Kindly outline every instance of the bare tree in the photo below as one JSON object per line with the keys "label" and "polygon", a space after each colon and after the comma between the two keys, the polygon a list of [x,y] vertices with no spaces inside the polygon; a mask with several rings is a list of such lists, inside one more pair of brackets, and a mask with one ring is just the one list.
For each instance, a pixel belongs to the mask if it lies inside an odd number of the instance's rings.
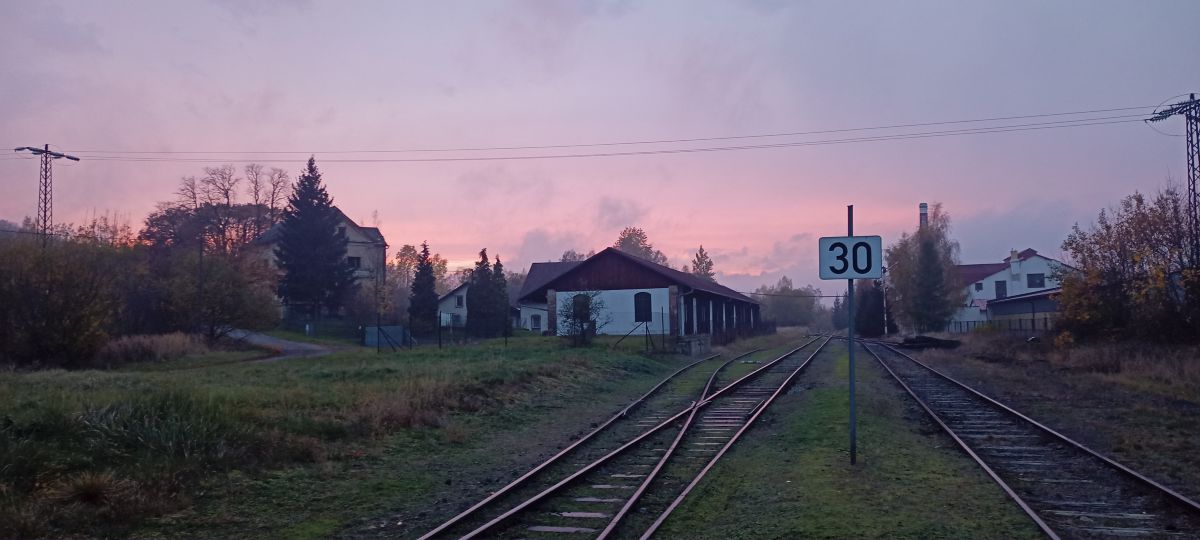
{"label": "bare tree", "polygon": [[580,291],[572,296],[571,301],[558,305],[558,326],[561,333],[570,339],[574,346],[583,346],[589,344],[594,336],[612,321],[605,308],[605,304],[601,297],[601,291]]}
{"label": "bare tree", "polygon": [[268,215],[271,223],[277,222],[285,206],[288,194],[291,190],[291,183],[288,174],[285,170],[278,168],[271,168],[268,174],[267,181],[267,188],[265,200],[268,211]]}

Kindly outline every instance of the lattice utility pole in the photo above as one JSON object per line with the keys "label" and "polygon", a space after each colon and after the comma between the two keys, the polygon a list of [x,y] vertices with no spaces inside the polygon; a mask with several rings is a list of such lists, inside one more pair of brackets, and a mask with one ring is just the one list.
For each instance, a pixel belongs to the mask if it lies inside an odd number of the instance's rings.
{"label": "lattice utility pole", "polygon": [[52,232],[53,218],[53,202],[52,173],[51,160],[64,158],[74,161],[80,161],[77,157],[50,150],[47,143],[43,148],[29,147],[20,147],[13,150],[17,152],[28,151],[35,155],[41,155],[40,180],[38,199],[38,208],[35,218],[35,230],[42,235],[42,245],[46,245]]}
{"label": "lattice utility pole", "polygon": [[1187,100],[1171,105],[1157,112],[1145,121],[1150,122],[1158,122],[1177,115],[1184,115],[1186,126],[1187,165],[1188,176],[1187,199],[1187,222],[1191,253],[1191,261],[1193,265],[1200,265],[1200,193],[1197,186],[1200,175],[1200,101],[1193,92]]}

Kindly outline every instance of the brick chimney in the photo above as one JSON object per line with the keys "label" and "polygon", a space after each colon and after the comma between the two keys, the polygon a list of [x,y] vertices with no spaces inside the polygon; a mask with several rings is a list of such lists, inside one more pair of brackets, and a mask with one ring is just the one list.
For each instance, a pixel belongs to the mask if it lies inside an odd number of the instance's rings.
{"label": "brick chimney", "polygon": [[1019,258],[1019,252],[1013,248],[1010,252],[1009,262],[1010,264],[1010,273],[1013,275],[1017,275],[1019,272],[1019,267],[1020,263]]}

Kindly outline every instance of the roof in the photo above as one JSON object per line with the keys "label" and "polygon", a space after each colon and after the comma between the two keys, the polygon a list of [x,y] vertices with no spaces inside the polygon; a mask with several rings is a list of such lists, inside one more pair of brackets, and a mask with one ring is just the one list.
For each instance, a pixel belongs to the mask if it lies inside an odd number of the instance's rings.
{"label": "roof", "polygon": [[524,298],[579,267],[598,257],[606,255],[615,255],[631,263],[638,265],[680,285],[693,289],[727,297],[749,303],[758,304],[758,302],[736,291],[712,281],[658,264],[624,252],[613,247],[609,247],[581,262],[576,263],[571,267],[546,280],[539,283],[533,283],[533,266],[520,298]]}
{"label": "roof", "polygon": [[579,265],[583,261],[564,261],[562,262],[538,262],[532,263],[528,272],[524,283],[517,295],[516,301],[518,301],[568,271]]}
{"label": "roof", "polygon": [[[339,208],[335,206],[334,208],[338,213],[342,221],[348,223],[364,234],[372,242],[387,245],[386,241],[381,232],[377,227],[364,227],[359,225],[351,219]],[[262,245],[268,245],[277,242],[282,232],[282,220],[273,225],[252,243]]]}
{"label": "roof", "polygon": [[989,299],[988,304],[996,304],[1021,301],[1033,300],[1061,293],[1061,287],[1056,287],[1048,289],[1042,290],[1017,295],[1009,296],[1002,299],[990,300]]}
{"label": "roof", "polygon": [[[966,264],[955,265],[962,286],[968,286],[998,272],[1008,269],[1012,258],[1011,254],[998,263]],[[1074,269],[1070,266],[1040,254],[1031,247],[1017,253],[1017,262],[1024,261],[1036,257],[1040,257],[1067,268]]]}
{"label": "roof", "polygon": [[985,263],[983,264],[973,264],[957,265],[956,268],[962,286],[968,286],[985,278],[991,275],[1006,269],[1009,267],[1008,263]]}
{"label": "roof", "polygon": [[[1018,261],[1023,261],[1035,256],[1039,255],[1037,251],[1031,248],[1028,248],[1018,253],[1017,258]],[[1011,260],[1012,256],[1011,255],[1002,259],[1006,263],[1012,262]]]}
{"label": "roof", "polygon": [[444,295],[440,296],[438,300],[439,303],[444,300],[448,298],[469,285],[469,282],[465,281],[449,291]]}

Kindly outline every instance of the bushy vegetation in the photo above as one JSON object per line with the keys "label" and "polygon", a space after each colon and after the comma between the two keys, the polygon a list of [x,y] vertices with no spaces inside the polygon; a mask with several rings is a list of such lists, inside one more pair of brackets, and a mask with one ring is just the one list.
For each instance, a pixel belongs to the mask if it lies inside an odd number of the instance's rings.
{"label": "bushy vegetation", "polygon": [[938,202],[931,207],[928,223],[912,234],[904,233],[898,241],[886,249],[885,257],[888,276],[888,304],[892,306],[903,327],[918,332],[935,332],[943,330],[947,322],[963,302],[965,293],[956,278],[955,267],[958,262],[959,244],[950,237],[950,218]]}
{"label": "bushy vegetation", "polygon": [[[188,507],[203,479],[221,471],[247,471],[351,459],[384,442],[387,436],[409,430],[448,430],[441,439],[462,442],[470,434],[447,420],[450,415],[476,413],[528,403],[539,395],[582,388],[597,381],[666,370],[666,363],[600,348],[562,349],[555,339],[532,338],[515,341],[508,347],[492,343],[446,350],[423,349],[383,357],[370,352],[348,352],[320,358],[265,364],[231,364],[184,370],[63,371],[9,372],[0,375],[0,537],[60,536],[66,534],[116,535],[145,518]],[[173,365],[190,368],[186,359]]]}
{"label": "bushy vegetation", "polygon": [[1075,268],[1066,268],[1060,278],[1062,285],[1060,326],[1074,337],[1086,340],[1100,338],[1185,341],[1195,341],[1200,337],[1200,261],[1192,250],[1193,240],[1188,232],[1184,197],[1176,189],[1165,189],[1150,197],[1137,193],[1124,198],[1116,208],[1101,211],[1095,224],[1086,231],[1077,224],[1063,246]]}
{"label": "bushy vegetation", "polygon": [[135,363],[156,362],[179,359],[185,356],[207,352],[208,347],[204,340],[193,334],[175,332],[170,334],[148,335],[134,335],[117,338],[105,344],[98,353],[96,360],[97,366],[108,367]]}

